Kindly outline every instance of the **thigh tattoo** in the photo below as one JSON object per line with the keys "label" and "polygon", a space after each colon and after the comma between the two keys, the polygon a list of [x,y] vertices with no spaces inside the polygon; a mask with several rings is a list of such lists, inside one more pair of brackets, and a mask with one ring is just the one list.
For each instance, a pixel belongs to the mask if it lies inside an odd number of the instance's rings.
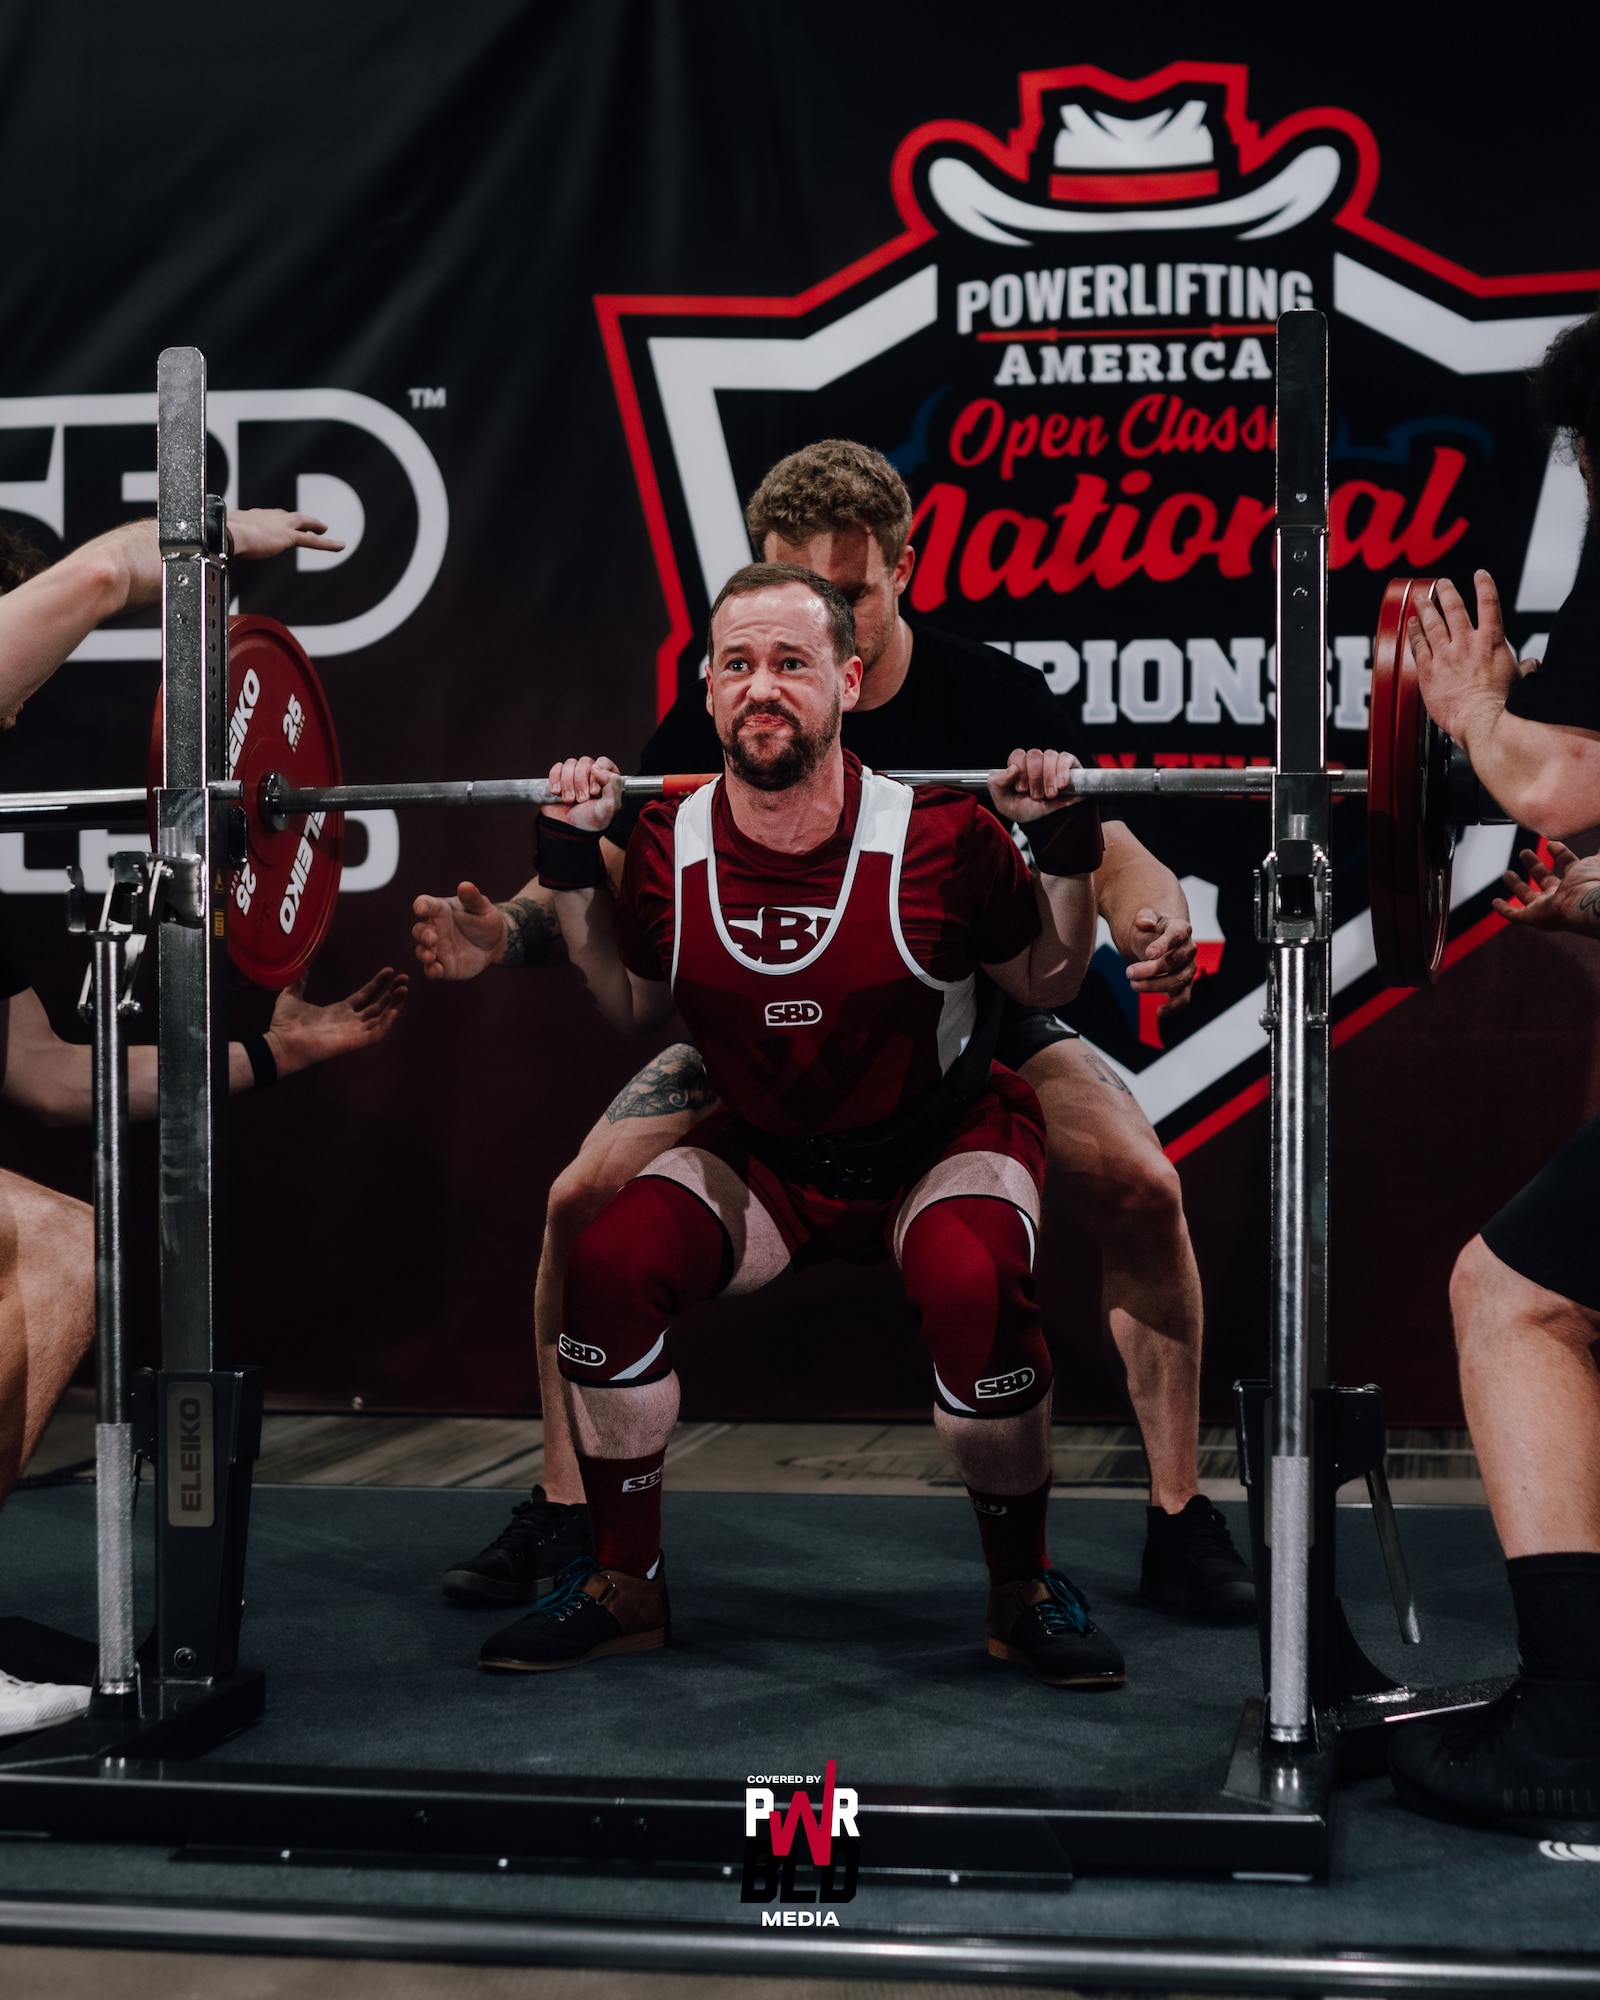
{"label": "thigh tattoo", "polygon": [[607,1108],[606,1118],[613,1123],[632,1118],[646,1118],[707,1111],[716,1103],[716,1093],[707,1078],[699,1051],[690,1043],[672,1044],[637,1073],[622,1089]]}
{"label": "thigh tattoo", "polygon": [[1090,1071],[1101,1080],[1123,1094],[1132,1095],[1125,1083],[1112,1071],[1097,1061],[1095,1057],[1085,1050],[1085,1059]]}

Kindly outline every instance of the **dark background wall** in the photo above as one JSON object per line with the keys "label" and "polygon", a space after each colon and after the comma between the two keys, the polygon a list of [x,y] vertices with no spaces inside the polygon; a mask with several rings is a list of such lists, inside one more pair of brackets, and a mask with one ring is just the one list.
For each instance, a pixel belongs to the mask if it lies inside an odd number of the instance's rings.
{"label": "dark background wall", "polygon": [[[1018,72],[1087,64],[1133,79],[1173,62],[1247,65],[1249,114],[1262,127],[1322,104],[1366,123],[1382,154],[1370,216],[1480,275],[1577,272],[1600,264],[1587,81],[1538,30],[1482,48],[1418,16],[1286,54],[1273,20],[1140,10],[1136,33],[1099,26],[1086,10],[624,4],[427,6],[217,16],[182,44],[153,12],[67,1],[0,17],[0,172],[11,193],[0,301],[0,397],[148,392],[164,344],[201,345],[214,389],[350,388],[404,415],[441,467],[451,510],[445,560],[419,609],[378,644],[322,660],[351,778],[481,776],[540,770],[556,752],[593,743],[630,760],[651,726],[668,611],[596,318],[596,295],[793,297],[901,232],[890,169],[905,135],[932,120],[963,120],[1002,137],[1018,122]],[[279,1401],[376,1407],[534,1408],[530,1301],[547,1185],[644,1052],[601,1028],[573,976],[559,972],[420,991],[387,1047],[237,1105],[234,1128],[235,1338],[241,1356],[266,1360]],[[1335,1061],[1334,1311],[1337,1372],[1386,1382],[1399,1421],[1450,1421],[1457,1413],[1443,1288],[1454,1249],[1600,1099],[1594,1059],[1595,971],[1582,950],[1502,935],[1343,1045]],[[926,1388],[892,1274],[825,1272],[700,1319],[684,1368],[687,1407],[702,1412],[920,1411]],[[1252,1111],[1186,1154],[1181,1167],[1208,1292],[1210,1407],[1265,1350],[1265,1119]],[[399,870],[386,889],[344,898],[312,986],[325,999],[409,954],[409,898],[469,876],[507,895],[529,872],[528,825],[515,813],[404,817]],[[348,438],[301,447],[281,441],[248,461],[246,501],[291,504],[295,469],[342,473],[367,497],[367,545],[347,569],[307,577],[285,559],[240,582],[243,605],[306,623],[349,616],[386,590],[416,525],[408,492]],[[73,662],[32,704],[2,777],[7,788],[128,783],[143,775],[153,663]],[[1493,434],[1464,477],[1470,529],[1449,552],[1457,574],[1518,567],[1543,460],[1513,377],[1463,385],[1452,409]],[[1093,1247],[1057,1217],[1041,1284],[1068,1381],[1062,1415],[1121,1408],[1099,1321]],[[1215,609],[1180,586],[1133,585],[1114,607],[1081,596],[1014,631],[1269,631],[1270,571],[1257,565]],[[1231,959],[1186,1033],[1261,976],[1241,913],[1262,826],[1245,808],[1228,836],[1173,818],[1151,833],[1180,871],[1219,881]],[[1360,426],[1439,414],[1412,358],[1334,319],[1335,395]],[[82,969],[53,896],[10,894],[0,920],[64,1034]],[[62,539],[71,545],[125,515],[113,445],[69,432]],[[0,1158],[57,1186],[87,1192],[85,1135],[41,1132],[1,1111]],[[153,1141],[135,1144],[137,1323],[148,1346],[154,1322]],[[1589,295],[1573,282],[1456,309],[1480,313],[1583,311]],[[1338,630],[1368,630],[1382,579],[1356,566],[1335,605]],[[40,477],[35,446],[0,433],[0,481]],[[854,427],[887,448],[906,434],[894,389],[879,424],[863,409]],[[1100,1001],[1115,1052],[1134,1069],[1154,1055]],[[1114,729],[1095,746],[1146,761],[1165,739]],[[1162,1129],[1169,1140],[1251,1078],[1242,1072]],[[954,603],[945,622],[998,637],[992,606]],[[1327,217],[1280,264],[1329,258]],[[264,1020],[262,996],[238,995],[240,1026]],[[1267,724],[1236,739],[1251,755],[1271,751]],[[940,472],[935,456],[908,475],[919,496]],[[415,407],[419,384],[446,389],[443,407]],[[32,867],[67,858],[29,840]],[[1359,828],[1341,850],[1359,879]],[[668,495],[681,566],[691,555]]]}

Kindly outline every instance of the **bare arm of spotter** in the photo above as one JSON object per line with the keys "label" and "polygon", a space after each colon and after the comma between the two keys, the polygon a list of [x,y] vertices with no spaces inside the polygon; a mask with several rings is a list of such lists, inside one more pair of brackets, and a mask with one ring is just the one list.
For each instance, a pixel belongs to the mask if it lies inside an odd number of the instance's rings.
{"label": "bare arm of spotter", "polygon": [[1423,698],[1430,714],[1466,752],[1479,782],[1510,817],[1550,838],[1567,838],[1600,821],[1600,734],[1571,725],[1544,723],[1508,712],[1507,697],[1523,675],[1537,670],[1534,662],[1519,663],[1506,638],[1498,592],[1488,572],[1475,572],[1478,617],[1475,625],[1450,579],[1438,581],[1438,604],[1422,603],[1407,632]]}
{"label": "bare arm of spotter", "polygon": [[[86,1044],[66,1042],[56,1035],[42,1002],[30,988],[0,1002],[0,1096],[48,1126],[88,1124],[92,1116],[92,1051]],[[302,981],[280,993],[265,1038],[280,1079],[338,1056],[376,1045],[390,1033],[407,998],[408,979],[386,967],[345,1000],[322,1006],[305,1001]],[[128,1107],[133,1121],[155,1118],[158,1106],[158,1060],[156,1047],[138,1043],[128,1048]],[[243,1044],[234,1040],[228,1047],[228,1087],[234,1095],[255,1088],[254,1072]]]}
{"label": "bare arm of spotter", "polygon": [[[125,610],[153,603],[161,593],[161,564],[155,521],[149,519],[125,523],[92,540],[0,597],[0,716],[14,713],[102,621]],[[344,544],[326,538],[322,524],[300,514],[262,508],[228,516],[238,556],[265,559],[297,545],[339,551]]]}
{"label": "bare arm of spotter", "polygon": [[1595,824],[1600,807],[1600,737],[1568,725],[1542,723],[1514,715],[1501,706],[1481,701],[1462,718],[1455,733],[1485,790],[1516,822],[1556,839],[1581,833]]}

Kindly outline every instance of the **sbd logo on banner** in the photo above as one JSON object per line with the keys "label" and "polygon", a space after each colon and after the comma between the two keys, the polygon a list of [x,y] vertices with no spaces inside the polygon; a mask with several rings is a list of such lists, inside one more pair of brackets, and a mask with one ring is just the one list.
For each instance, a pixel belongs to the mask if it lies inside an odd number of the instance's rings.
{"label": "sbd logo on banner", "polygon": [[[270,603],[251,600],[263,584],[248,564],[232,579],[246,609],[271,609],[319,662],[371,647],[399,629],[425,599],[439,573],[449,537],[449,501],[443,474],[428,443],[403,415],[374,399],[344,388],[212,391],[208,399],[208,475],[229,508],[286,505],[325,520],[343,550],[297,549],[291,574],[272,579]],[[0,397],[0,432],[11,477],[0,479],[0,514],[17,516],[28,538],[58,553],[103,532],[156,499],[154,392]],[[346,816],[364,837],[365,855],[343,871],[342,893],[376,891],[394,879],[401,855],[399,821],[391,809],[367,809]],[[154,608],[97,629],[82,640],[71,658],[89,662],[159,661],[161,636]],[[0,833],[0,894],[60,896],[66,887],[65,868],[30,866],[22,832]],[[109,854],[132,844],[127,834],[86,828],[79,837],[77,859],[92,893],[109,885]]]}

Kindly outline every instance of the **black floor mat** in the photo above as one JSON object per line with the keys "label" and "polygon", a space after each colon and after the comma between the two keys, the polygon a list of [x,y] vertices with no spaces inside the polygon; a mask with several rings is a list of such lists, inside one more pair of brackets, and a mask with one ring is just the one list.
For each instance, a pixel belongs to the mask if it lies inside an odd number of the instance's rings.
{"label": "black floor mat", "polygon": [[[971,1514],[963,1499],[668,1495],[667,1542],[676,1641],[670,1649],[558,1675],[500,1678],[474,1670],[477,1646],[508,1614],[449,1606],[438,1573],[497,1531],[509,1502],[500,1492],[266,1488],[257,1493],[244,1654],[268,1673],[268,1716],[215,1761],[707,1777],[741,1783],[753,1771],[814,1771],[833,1756],[842,1782],[1208,1790],[1220,1786],[1243,1696],[1260,1688],[1255,1628],[1198,1627],[1143,1608],[1135,1596],[1144,1511],[1125,1500],[1057,1502],[1050,1545],[1128,1656],[1129,1685],[1119,1693],[1083,1695],[1043,1688],[983,1652],[984,1578]],[[1332,1884],[1315,1888],[1095,1878],[1054,1896],[864,1888],[848,1921],[1083,1935],[1215,1938],[1577,1952],[1600,1948],[1600,1876],[1593,1863],[1548,1859],[1534,1843],[1417,1821],[1378,1779],[1341,1794]],[[392,1908],[679,1916],[754,1923],[728,1887],[365,1869],[271,1869],[174,1861],[163,1853],[46,1843],[0,1843],[0,1891],[26,1895],[86,1888],[132,1896],[386,1904]],[[1341,1584],[1354,1629],[1376,1659],[1403,1680],[1443,1681],[1512,1669],[1511,1614],[1492,1526],[1483,1509],[1407,1508],[1401,1516],[1427,1643],[1401,1647],[1366,1511],[1341,1512]],[[93,1630],[93,1491],[69,1488],[18,1495],[0,1518],[0,1609],[85,1633]]]}

